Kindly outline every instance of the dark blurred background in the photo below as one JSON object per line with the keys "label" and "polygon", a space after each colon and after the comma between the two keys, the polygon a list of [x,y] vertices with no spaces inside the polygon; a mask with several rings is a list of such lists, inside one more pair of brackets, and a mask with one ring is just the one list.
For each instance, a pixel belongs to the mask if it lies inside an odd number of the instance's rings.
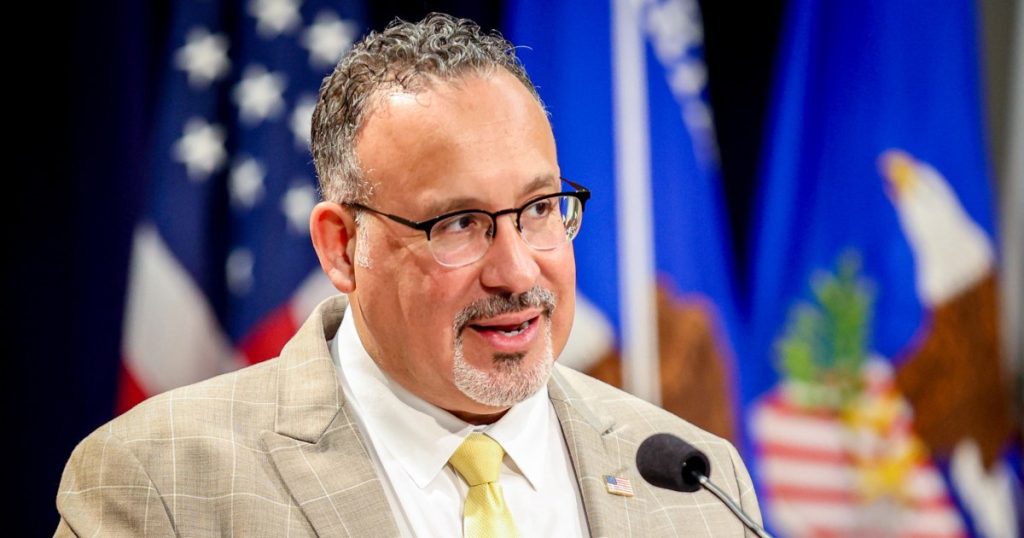
{"label": "dark blurred background", "polygon": [[[13,246],[13,268],[4,282],[10,313],[15,345],[7,360],[5,407],[13,425],[3,446],[12,448],[15,502],[7,516],[21,535],[51,535],[58,521],[54,500],[63,465],[77,441],[113,416],[120,351],[120,331],[132,229],[144,190],[145,149],[154,111],[159,60],[167,45],[169,0],[79,2],[67,8],[43,3],[19,4],[9,22],[5,57],[14,64],[5,80],[14,91],[8,102],[14,120],[8,123],[14,165],[5,180],[14,187],[14,199],[6,205],[5,244]],[[706,62],[738,268],[745,268],[746,236],[765,111],[783,4],[780,0],[740,3],[700,1],[704,19]],[[1006,76],[1013,2],[982,2],[993,154],[1004,155]],[[381,29],[395,16],[414,20],[431,11],[442,11],[474,19],[487,29],[501,27],[501,2],[389,0],[369,3],[371,27]]]}

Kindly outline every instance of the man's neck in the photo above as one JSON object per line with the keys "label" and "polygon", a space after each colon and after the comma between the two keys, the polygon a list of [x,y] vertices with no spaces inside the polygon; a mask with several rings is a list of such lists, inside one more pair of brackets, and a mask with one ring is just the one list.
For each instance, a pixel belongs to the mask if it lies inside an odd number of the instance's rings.
{"label": "man's neck", "polygon": [[484,425],[491,424],[499,420],[507,413],[509,409],[505,409],[491,414],[475,414],[462,411],[458,411],[445,409],[450,413],[456,417],[470,424],[477,425]]}

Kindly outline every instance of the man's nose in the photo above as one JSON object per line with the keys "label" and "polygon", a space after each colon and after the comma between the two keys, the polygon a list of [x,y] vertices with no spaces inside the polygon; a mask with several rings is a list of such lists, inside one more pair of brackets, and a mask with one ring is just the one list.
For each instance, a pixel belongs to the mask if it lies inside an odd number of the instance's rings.
{"label": "man's nose", "polygon": [[484,287],[497,292],[517,294],[529,290],[536,284],[540,270],[535,258],[536,251],[525,243],[515,225],[515,214],[510,214],[506,218],[498,217],[495,233],[488,251],[482,261],[484,265],[481,276],[481,282]]}

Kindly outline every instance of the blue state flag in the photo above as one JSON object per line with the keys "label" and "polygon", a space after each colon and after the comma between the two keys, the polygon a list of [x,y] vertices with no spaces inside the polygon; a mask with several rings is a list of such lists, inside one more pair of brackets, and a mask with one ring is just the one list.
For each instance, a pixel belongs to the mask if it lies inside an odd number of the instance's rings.
{"label": "blue state flag", "polygon": [[999,350],[994,219],[983,123],[974,1],[958,0],[939,4],[910,1],[876,2],[797,0],[788,6],[766,140],[752,260],[751,351],[743,360],[743,395],[755,476],[767,522],[785,536],[1018,536],[1019,478],[1007,456],[1013,426]]}
{"label": "blue state flag", "polygon": [[586,185],[594,193],[575,244],[579,294],[576,321],[570,343],[560,360],[612,382],[621,384],[620,357],[624,358],[626,388],[720,435],[732,438],[737,430],[733,361],[738,347],[733,276],[710,108],[707,101],[707,72],[704,65],[702,21],[696,0],[599,2],[522,0],[509,3],[506,32],[537,86],[551,118],[563,176]]}

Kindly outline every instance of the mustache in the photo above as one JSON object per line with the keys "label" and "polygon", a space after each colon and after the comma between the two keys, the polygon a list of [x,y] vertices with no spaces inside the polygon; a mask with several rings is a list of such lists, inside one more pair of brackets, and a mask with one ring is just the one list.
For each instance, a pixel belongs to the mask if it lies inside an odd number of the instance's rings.
{"label": "mustache", "polygon": [[556,295],[551,290],[539,286],[535,286],[525,292],[514,295],[493,295],[473,302],[459,311],[455,317],[453,324],[454,333],[459,336],[468,325],[475,321],[500,315],[522,311],[531,308],[542,308],[544,315],[549,317],[555,310],[557,303]]}

